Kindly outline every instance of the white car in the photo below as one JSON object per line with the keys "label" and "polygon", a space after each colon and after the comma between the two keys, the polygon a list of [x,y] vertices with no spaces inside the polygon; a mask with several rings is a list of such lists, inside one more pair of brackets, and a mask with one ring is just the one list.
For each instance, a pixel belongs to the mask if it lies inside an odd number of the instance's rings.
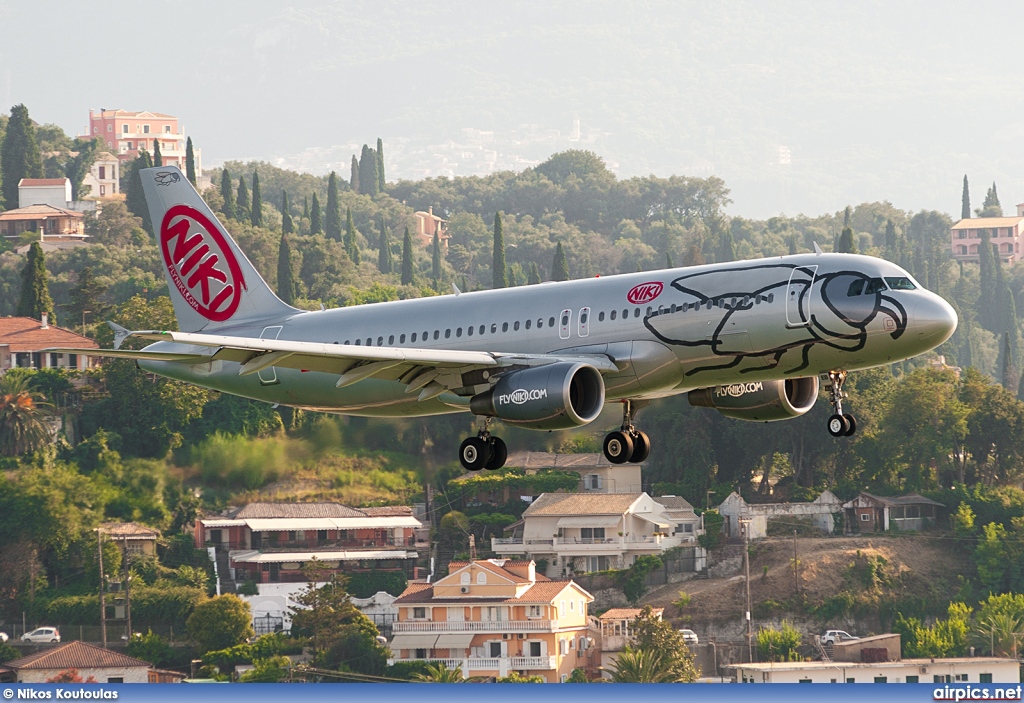
{"label": "white car", "polygon": [[8,637],[7,633],[0,631],[0,643],[3,643],[8,641],[9,637]]}
{"label": "white car", "polygon": [[54,627],[40,627],[22,636],[21,640],[25,642],[48,643],[58,643],[62,640],[58,629]]}
{"label": "white car", "polygon": [[846,641],[857,640],[859,638],[841,630],[830,630],[820,637],[820,641],[822,645],[840,643]]}
{"label": "white car", "polygon": [[679,631],[683,638],[685,644],[689,646],[695,646],[699,644],[699,639],[697,635],[693,630],[689,629],[680,629]]}

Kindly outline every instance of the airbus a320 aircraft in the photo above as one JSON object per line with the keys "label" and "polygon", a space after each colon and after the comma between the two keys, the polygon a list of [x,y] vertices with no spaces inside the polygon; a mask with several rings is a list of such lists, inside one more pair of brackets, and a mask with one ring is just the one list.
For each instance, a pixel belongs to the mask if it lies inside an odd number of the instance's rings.
{"label": "airbus a320 aircraft", "polygon": [[[772,422],[808,413],[818,397],[819,377],[829,382],[832,409],[827,430],[835,437],[854,434],[857,422],[841,408],[846,372],[883,365],[925,353],[951,337],[958,323],[952,307],[893,263],[867,256],[815,253],[466,293],[309,312],[297,310],[278,299],[178,169],[158,166],[140,172],[180,331],[130,331],[115,327],[115,349],[83,353],[135,359],[145,371],[256,400],[326,412],[373,417],[404,417],[468,411],[484,418],[481,431],[461,444],[459,459],[466,470],[500,469],[508,455],[504,441],[488,432],[489,419],[538,430],[571,428],[595,421],[607,401],[623,404],[622,427],[604,437],[604,455],[613,463],[645,461],[651,440],[633,425],[637,409],[657,398],[688,392],[690,402],[742,420]],[[139,352],[119,349],[128,335],[155,342]]]}

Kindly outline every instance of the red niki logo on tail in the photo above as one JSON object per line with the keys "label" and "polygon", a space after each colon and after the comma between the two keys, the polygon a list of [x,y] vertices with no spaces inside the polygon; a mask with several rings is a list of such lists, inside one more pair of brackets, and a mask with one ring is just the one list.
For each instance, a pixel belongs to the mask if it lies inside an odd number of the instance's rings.
{"label": "red niki logo on tail", "polygon": [[216,322],[228,320],[237,310],[245,284],[240,266],[224,235],[216,225],[201,212],[187,205],[180,204],[171,207],[165,214],[160,230],[160,244],[164,263],[174,284],[190,307],[207,319]]}
{"label": "red niki logo on tail", "polygon": [[630,303],[637,304],[643,304],[652,301],[660,295],[663,289],[663,284],[656,281],[654,282],[645,282],[634,287],[627,293],[627,298]]}

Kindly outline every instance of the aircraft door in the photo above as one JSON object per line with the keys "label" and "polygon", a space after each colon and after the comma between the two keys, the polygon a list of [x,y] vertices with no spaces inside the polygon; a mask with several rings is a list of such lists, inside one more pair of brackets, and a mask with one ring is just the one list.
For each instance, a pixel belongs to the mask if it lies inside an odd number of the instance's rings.
{"label": "aircraft door", "polygon": [[[260,370],[257,374],[262,385],[271,385],[279,382],[276,375],[276,368],[272,366],[265,369]],[[282,326],[269,326],[264,328],[260,335],[260,339],[267,340],[276,340],[282,330]]]}
{"label": "aircraft door", "polygon": [[559,335],[560,339],[569,339],[571,332],[571,324],[572,310],[566,309],[560,313],[559,326]]}
{"label": "aircraft door", "polygon": [[586,337],[589,335],[590,307],[585,307],[580,309],[578,323],[578,333],[579,337]]}
{"label": "aircraft door", "polygon": [[810,325],[812,311],[811,306],[813,285],[818,265],[795,267],[790,275],[786,296],[786,315],[787,327],[791,328],[804,327]]}

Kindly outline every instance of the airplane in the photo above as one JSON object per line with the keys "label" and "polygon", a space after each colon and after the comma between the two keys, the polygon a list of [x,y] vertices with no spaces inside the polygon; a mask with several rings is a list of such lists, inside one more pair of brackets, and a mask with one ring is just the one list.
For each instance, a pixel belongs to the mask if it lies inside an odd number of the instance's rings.
{"label": "airplane", "polygon": [[[265,402],[345,415],[404,418],[466,411],[482,418],[481,429],[460,444],[459,461],[466,470],[499,469],[507,459],[506,443],[489,432],[490,420],[541,431],[579,427],[594,421],[608,402],[622,403],[622,426],[604,436],[603,455],[614,464],[647,460],[652,441],[634,425],[637,412],[654,399],[686,393],[692,405],[713,408],[732,418],[763,422],[794,418],[809,411],[818,397],[820,380],[828,384],[832,412],[826,427],[833,437],[851,436],[857,420],[842,409],[847,373],[909,359],[938,347],[954,333],[959,320],[950,305],[893,263],[865,255],[823,253],[817,245],[812,253],[600,277],[520,287],[454,294],[315,311],[300,311],[279,300],[204,201],[175,166],[142,169],[141,178],[180,331],[115,329],[115,349],[48,351],[134,359],[142,370],[215,390]],[[154,342],[140,351],[119,348],[129,335]]]}

